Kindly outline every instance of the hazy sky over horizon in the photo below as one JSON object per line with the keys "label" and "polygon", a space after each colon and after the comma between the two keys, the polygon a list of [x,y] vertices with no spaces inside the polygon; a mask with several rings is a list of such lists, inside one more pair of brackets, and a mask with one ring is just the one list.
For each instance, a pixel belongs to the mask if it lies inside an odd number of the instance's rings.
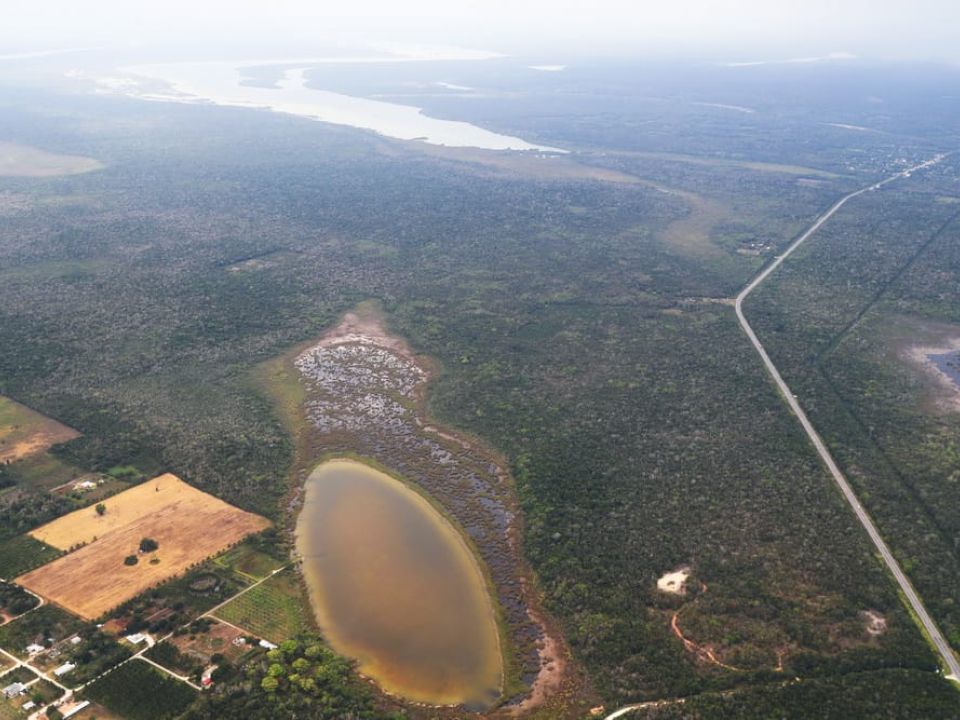
{"label": "hazy sky over horizon", "polygon": [[224,44],[295,47],[299,52],[321,41],[446,43],[520,54],[570,56],[585,54],[726,58],[730,60],[781,59],[847,52],[866,57],[960,61],[960,43],[955,42],[960,21],[960,3],[955,0],[595,0],[352,0],[335,3],[319,0],[5,0],[0,27],[0,54],[61,47]]}

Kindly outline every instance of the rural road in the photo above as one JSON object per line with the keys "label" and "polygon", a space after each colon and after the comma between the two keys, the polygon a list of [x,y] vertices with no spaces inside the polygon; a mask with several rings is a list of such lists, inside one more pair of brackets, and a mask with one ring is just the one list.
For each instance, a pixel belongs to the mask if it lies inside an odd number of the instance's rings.
{"label": "rural road", "polygon": [[865,193],[873,191],[899,179],[908,177],[914,172],[939,163],[947,156],[942,154],[874,184],[844,196],[822,215],[779,256],[745,287],[736,298],[735,309],[739,323],[760,356],[768,373],[774,381],[789,406],[797,417],[810,440],[896,581],[949,671],[948,678],[960,681],[960,663],[952,649],[929,614],[915,589],[895,558],[811,422],[768,354],[744,314],[742,305],[745,299],[771,275],[791,254],[812,236],[849,201]]}
{"label": "rural road", "polygon": [[[735,311],[740,325],[761,358],[766,369],[791,409],[799,420],[804,430],[876,548],[941,657],[943,663],[949,670],[947,678],[960,682],[960,662],[926,609],[921,599],[880,534],[875,524],[860,502],[852,488],[776,366],[743,313],[743,301],[757,288],[794,252],[811,237],[849,201],[863,194],[877,190],[897,180],[909,177],[914,172],[933,166],[946,158],[948,154],[939,154],[929,160],[906,169],[883,180],[845,195],[824,213],[780,255],[748,284],[735,299]],[[605,716],[605,720],[615,720],[636,710],[656,705],[657,701],[624,706]]]}

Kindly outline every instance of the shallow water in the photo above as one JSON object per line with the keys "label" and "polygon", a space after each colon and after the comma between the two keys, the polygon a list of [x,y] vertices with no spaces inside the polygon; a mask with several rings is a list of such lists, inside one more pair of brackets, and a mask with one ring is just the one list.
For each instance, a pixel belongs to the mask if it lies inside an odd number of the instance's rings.
{"label": "shallow water", "polygon": [[960,351],[952,351],[945,353],[928,355],[928,357],[940,371],[944,373],[960,388]]}
{"label": "shallow water", "polygon": [[309,66],[318,62],[305,62],[301,66],[285,70],[283,79],[274,87],[269,88],[240,85],[242,77],[238,64],[223,62],[201,62],[148,65],[126,68],[126,72],[167,83],[175,92],[144,94],[129,88],[130,94],[148,99],[184,102],[208,101],[218,105],[261,108],[326,122],[370,130],[389,137],[405,140],[419,140],[431,144],[455,147],[471,147],[494,150],[531,150],[555,152],[566,152],[559,149],[529,143],[519,138],[499,134],[462,121],[446,120],[426,116],[418,107],[353,96],[306,87],[306,73]]}
{"label": "shallow water", "polygon": [[297,525],[297,544],[316,617],[323,633],[335,650],[358,661],[360,672],[373,679],[386,691],[419,702],[439,705],[458,704],[481,710],[492,705],[500,695],[502,669],[497,626],[485,581],[473,554],[457,530],[419,494],[390,476],[354,461],[334,460],[319,465],[307,479],[305,501]]}

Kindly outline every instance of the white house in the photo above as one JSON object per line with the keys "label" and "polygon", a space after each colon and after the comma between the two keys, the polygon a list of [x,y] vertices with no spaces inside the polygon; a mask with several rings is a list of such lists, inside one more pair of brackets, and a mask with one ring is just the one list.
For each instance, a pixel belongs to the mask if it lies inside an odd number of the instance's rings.
{"label": "white house", "polygon": [[62,716],[65,720],[69,718],[78,713],[90,705],[90,701],[84,700],[74,705],[68,709],[62,711]]}
{"label": "white house", "polygon": [[18,696],[24,692],[25,685],[19,682],[16,682],[9,685],[3,689],[3,693],[6,698],[13,698]]}
{"label": "white house", "polygon": [[56,677],[61,677],[69,673],[76,668],[75,664],[68,662],[56,668],[53,672]]}

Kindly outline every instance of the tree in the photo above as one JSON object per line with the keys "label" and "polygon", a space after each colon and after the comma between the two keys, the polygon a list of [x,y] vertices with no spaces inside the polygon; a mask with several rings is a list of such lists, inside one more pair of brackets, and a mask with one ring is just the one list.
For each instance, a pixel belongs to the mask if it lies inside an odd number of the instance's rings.
{"label": "tree", "polygon": [[99,503],[95,506],[95,510],[98,516],[103,516],[106,512],[106,507],[104,503]]}
{"label": "tree", "polygon": [[134,555],[128,555],[124,560],[124,564],[128,566],[132,566],[138,564],[138,558]]}
{"label": "tree", "polygon": [[275,693],[279,686],[279,682],[276,677],[271,676],[267,676],[262,679],[261,684],[261,688],[265,691],[269,693]]}
{"label": "tree", "polygon": [[146,538],[141,539],[139,546],[140,552],[145,553],[156,551],[158,549],[159,545],[157,541],[151,538]]}

